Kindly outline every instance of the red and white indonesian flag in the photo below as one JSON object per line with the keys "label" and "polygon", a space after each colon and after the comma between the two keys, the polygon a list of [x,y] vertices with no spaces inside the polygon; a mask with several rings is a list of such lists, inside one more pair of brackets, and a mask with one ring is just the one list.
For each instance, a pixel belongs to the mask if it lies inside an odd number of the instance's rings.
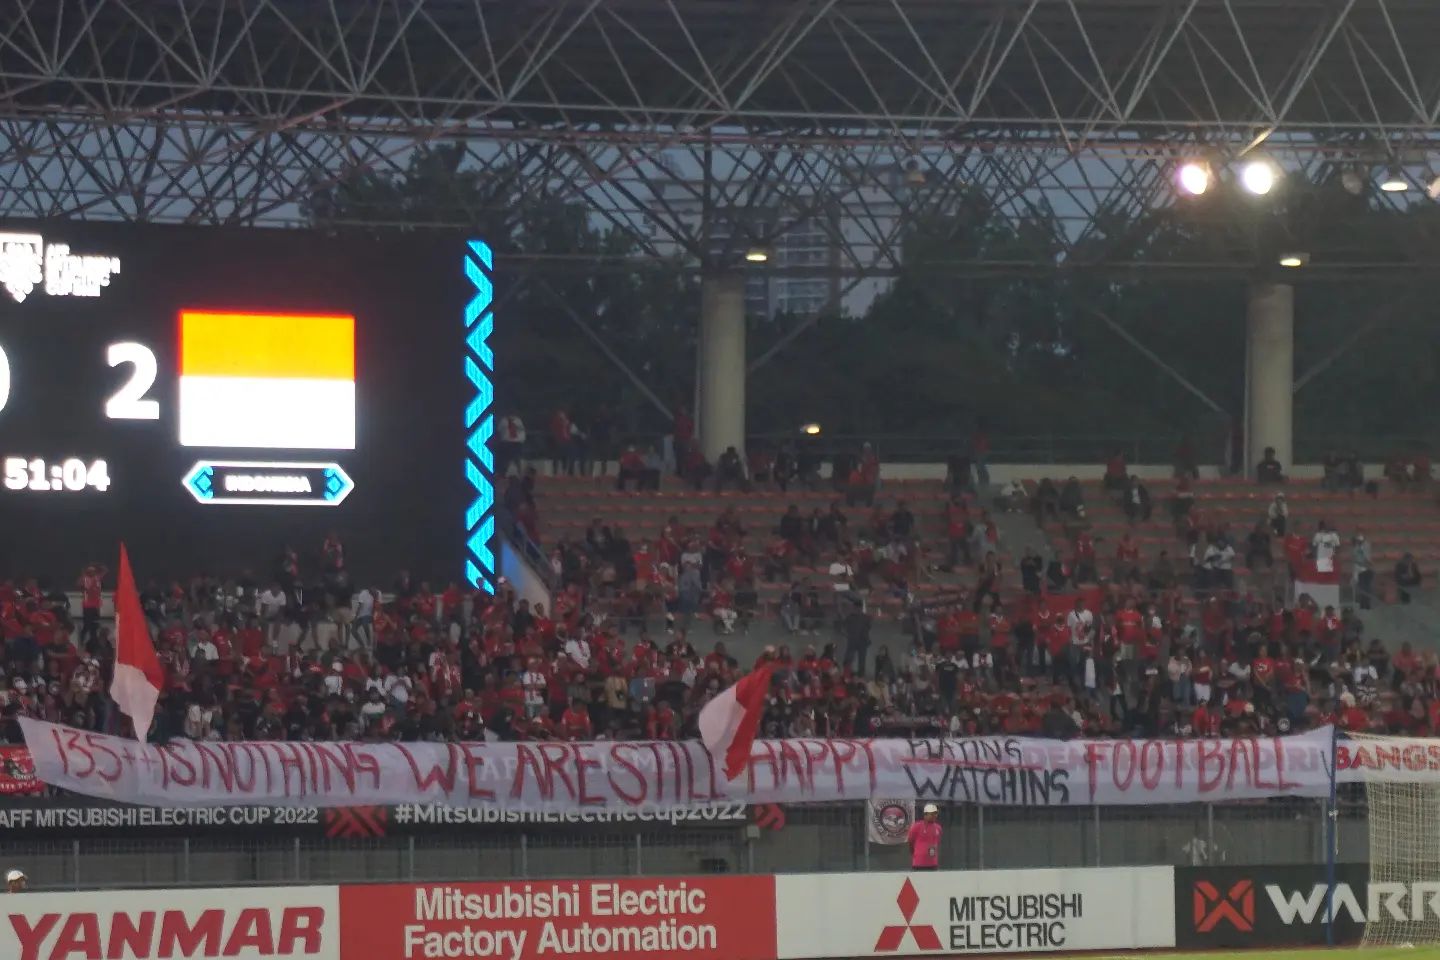
{"label": "red and white indonesian flag", "polygon": [[123,713],[131,718],[137,739],[144,743],[152,722],[156,704],[164,682],[164,675],[158,660],[143,612],[126,548],[121,543],[118,582],[114,597],[116,625],[116,660],[110,694]]}
{"label": "red and white indonesian flag", "polygon": [[721,692],[703,708],[698,719],[701,740],[710,753],[721,758],[726,779],[733,780],[744,771],[757,735],[771,683],[773,665],[768,659],[734,685]]}
{"label": "red and white indonesian flag", "polygon": [[356,443],[354,317],[350,316],[226,313],[184,310],[180,315],[179,430],[181,445],[195,447],[263,447],[281,449],[354,449]]}

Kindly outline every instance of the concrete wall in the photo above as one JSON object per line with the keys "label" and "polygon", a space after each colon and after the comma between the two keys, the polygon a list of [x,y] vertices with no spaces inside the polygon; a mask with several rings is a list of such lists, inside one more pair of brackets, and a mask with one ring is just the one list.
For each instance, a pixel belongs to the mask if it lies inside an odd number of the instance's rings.
{"label": "concrete wall", "polygon": [[497,538],[499,549],[499,573],[511,583],[520,598],[527,600],[532,604],[543,603],[548,610],[551,605],[550,592],[544,581],[506,535]]}

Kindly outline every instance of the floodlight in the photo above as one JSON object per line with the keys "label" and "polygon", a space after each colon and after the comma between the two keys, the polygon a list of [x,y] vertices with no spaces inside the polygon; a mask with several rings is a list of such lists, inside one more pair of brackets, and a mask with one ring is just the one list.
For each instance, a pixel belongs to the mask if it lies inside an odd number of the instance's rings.
{"label": "floodlight", "polygon": [[1380,189],[1385,192],[1395,193],[1408,191],[1409,183],[1400,167],[1393,164],[1389,169],[1380,183]]}
{"label": "floodlight", "polygon": [[1259,197],[1268,194],[1273,188],[1278,179],[1279,171],[1273,162],[1265,159],[1254,159],[1246,162],[1241,169],[1240,176],[1241,183],[1245,190]]}
{"label": "floodlight", "polygon": [[1185,193],[1196,196],[1203,195],[1209,188],[1211,181],[1211,172],[1208,164],[1200,161],[1188,161],[1179,167],[1176,176],[1176,181],[1180,189]]}

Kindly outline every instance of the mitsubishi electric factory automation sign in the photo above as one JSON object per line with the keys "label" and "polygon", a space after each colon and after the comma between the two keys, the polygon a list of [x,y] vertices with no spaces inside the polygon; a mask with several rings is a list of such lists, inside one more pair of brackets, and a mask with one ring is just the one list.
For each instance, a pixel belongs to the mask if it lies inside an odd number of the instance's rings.
{"label": "mitsubishi electric factory automation sign", "polygon": [[775,878],[777,946],[779,957],[905,957],[920,954],[1073,952],[1100,949],[1174,947],[1176,932],[1171,867],[1138,868],[912,873],[779,875]]}

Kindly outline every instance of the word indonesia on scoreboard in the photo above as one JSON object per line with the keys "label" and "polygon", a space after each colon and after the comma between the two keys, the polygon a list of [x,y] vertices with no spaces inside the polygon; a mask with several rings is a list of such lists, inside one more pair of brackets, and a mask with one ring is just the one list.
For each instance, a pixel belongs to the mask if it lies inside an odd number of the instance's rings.
{"label": "word indonesia on scoreboard", "polygon": [[[473,585],[492,589],[496,575],[493,455],[492,253],[486,243],[459,238],[378,243],[289,231],[183,232],[183,228],[59,224],[19,230],[0,226],[0,497],[45,506],[43,514],[84,529],[101,517],[101,530],[134,531],[136,515],[175,519],[186,503],[207,508],[195,516],[195,540],[245,528],[276,528],[276,537],[293,537],[279,512],[243,512],[254,521],[218,522],[239,508],[338,507],[361,485],[364,502],[339,516],[363,519],[375,542],[461,546],[463,577]],[[453,458],[463,459],[463,493]]]}

